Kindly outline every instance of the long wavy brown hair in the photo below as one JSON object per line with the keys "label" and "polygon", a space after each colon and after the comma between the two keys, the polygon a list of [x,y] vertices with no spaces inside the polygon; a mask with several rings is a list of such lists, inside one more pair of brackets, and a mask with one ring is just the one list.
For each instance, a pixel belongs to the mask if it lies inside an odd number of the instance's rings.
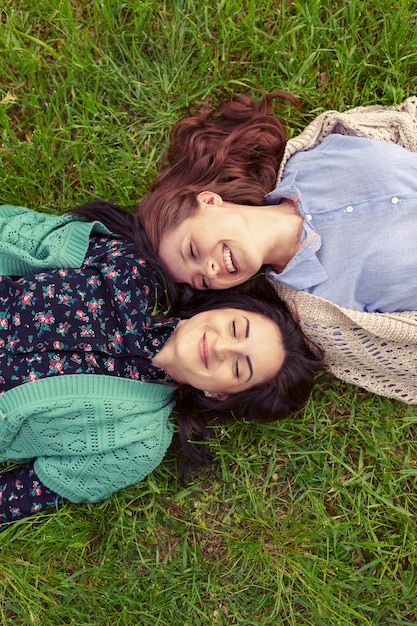
{"label": "long wavy brown hair", "polygon": [[298,100],[288,92],[276,91],[264,95],[258,102],[246,96],[236,96],[220,105],[217,109],[205,106],[196,113],[179,121],[172,129],[169,146],[164,156],[162,170],[154,180],[147,195],[139,203],[138,210],[153,249],[158,252],[160,241],[164,231],[174,227],[193,214],[197,207],[197,194],[203,190],[216,191],[225,201],[248,205],[261,205],[265,203],[264,197],[274,186],[286,143],[286,134],[280,119],[271,113],[273,100],[279,98],[298,105]]}

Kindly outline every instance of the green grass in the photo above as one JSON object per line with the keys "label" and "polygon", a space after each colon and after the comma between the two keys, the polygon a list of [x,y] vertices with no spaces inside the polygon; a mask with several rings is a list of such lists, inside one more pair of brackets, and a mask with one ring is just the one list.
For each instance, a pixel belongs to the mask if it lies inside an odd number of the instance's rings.
{"label": "green grass", "polygon": [[[19,522],[0,534],[0,623],[26,625],[122,626],[187,625],[297,626],[410,625],[417,622],[417,412],[414,408],[368,394],[323,375],[310,405],[292,420],[264,426],[234,425],[216,433],[211,444],[217,475],[197,474],[187,490],[177,483],[175,462],[169,456],[147,480],[95,506],[72,505]],[[304,110],[281,109],[291,137],[323,110],[378,103],[394,104],[417,92],[417,3],[409,0],[209,1],[99,0],[4,0],[0,7],[0,166],[2,174],[1,201],[56,213],[98,195],[132,208],[156,172],[172,124],[187,112],[189,106],[208,97],[215,101],[237,92],[255,94],[278,88],[290,90],[304,101]]]}

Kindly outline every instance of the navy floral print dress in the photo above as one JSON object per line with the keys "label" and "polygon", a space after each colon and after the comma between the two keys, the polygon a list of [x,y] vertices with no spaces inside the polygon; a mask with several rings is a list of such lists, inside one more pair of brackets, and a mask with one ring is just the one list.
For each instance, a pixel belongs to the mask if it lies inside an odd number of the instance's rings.
{"label": "navy floral print dress", "polygon": [[[46,377],[67,374],[88,373],[112,375],[148,382],[171,383],[171,379],[164,371],[153,366],[151,360],[170,337],[178,322],[177,318],[164,317],[162,322],[158,320],[159,300],[163,298],[163,290],[153,269],[140,257],[131,243],[110,236],[106,237],[92,237],[84,263],[80,268],[58,269],[22,278],[0,277],[0,394],[16,386]],[[59,495],[49,490],[36,476],[32,462],[23,467],[0,474],[0,522],[16,519],[57,504],[62,500]]]}

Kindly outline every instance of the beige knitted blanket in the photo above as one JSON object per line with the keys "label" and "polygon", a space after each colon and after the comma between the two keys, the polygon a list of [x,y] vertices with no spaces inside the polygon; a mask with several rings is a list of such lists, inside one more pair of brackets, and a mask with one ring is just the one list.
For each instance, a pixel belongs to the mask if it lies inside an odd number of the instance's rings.
{"label": "beige knitted blanket", "polygon": [[[295,290],[279,283],[272,283],[281,297],[287,302],[299,320],[307,337],[325,351],[325,367],[336,377],[372,392],[413,404],[417,404],[417,311],[402,313],[366,313],[345,309],[316,296]],[[373,106],[355,108],[343,113],[328,110],[312,121],[300,135],[288,141],[277,183],[281,180],[282,170],[287,160],[296,152],[309,149],[318,144],[330,133],[360,136],[396,143],[412,151],[417,151],[417,97],[411,97],[396,107]]]}

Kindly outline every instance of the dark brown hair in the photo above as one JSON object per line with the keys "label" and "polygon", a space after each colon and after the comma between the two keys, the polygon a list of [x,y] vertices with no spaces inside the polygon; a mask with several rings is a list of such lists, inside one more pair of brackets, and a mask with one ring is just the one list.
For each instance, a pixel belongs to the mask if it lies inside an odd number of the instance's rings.
{"label": "dark brown hair", "polygon": [[230,395],[223,401],[207,398],[202,392],[190,387],[179,388],[176,405],[177,419],[180,426],[179,437],[182,449],[191,465],[207,462],[207,454],[205,446],[194,445],[192,441],[206,441],[209,437],[210,427],[234,421],[265,422],[275,421],[301,409],[305,404],[312,390],[315,374],[323,368],[321,350],[315,346],[308,344],[299,325],[263,275],[242,285],[228,290],[199,292],[193,297],[189,308],[181,312],[181,317],[189,317],[205,310],[228,308],[235,308],[260,314],[272,320],[280,328],[285,356],[282,366],[269,381],[255,386],[245,391]]}
{"label": "dark brown hair", "polygon": [[[245,420],[257,422],[274,421],[302,408],[310,394],[316,372],[322,369],[321,352],[307,343],[300,327],[285,304],[262,275],[238,287],[219,292],[215,291],[196,292],[187,303],[177,304],[185,301],[173,296],[171,314],[179,317],[188,318],[202,311],[223,308],[235,308],[261,314],[272,320],[280,328],[285,356],[280,370],[267,382],[240,393],[231,395],[222,401],[207,398],[203,392],[189,386],[180,386],[176,392],[175,418],[178,425],[178,435],[183,456],[183,461],[179,471],[204,463],[210,464],[206,446],[200,444],[208,439],[211,427],[235,420]],[[94,201],[72,209],[72,213],[89,221],[99,220],[113,233],[133,242],[139,252],[155,269],[155,281],[174,287],[156,255],[150,247],[139,217],[127,212],[118,206],[106,201]]]}

